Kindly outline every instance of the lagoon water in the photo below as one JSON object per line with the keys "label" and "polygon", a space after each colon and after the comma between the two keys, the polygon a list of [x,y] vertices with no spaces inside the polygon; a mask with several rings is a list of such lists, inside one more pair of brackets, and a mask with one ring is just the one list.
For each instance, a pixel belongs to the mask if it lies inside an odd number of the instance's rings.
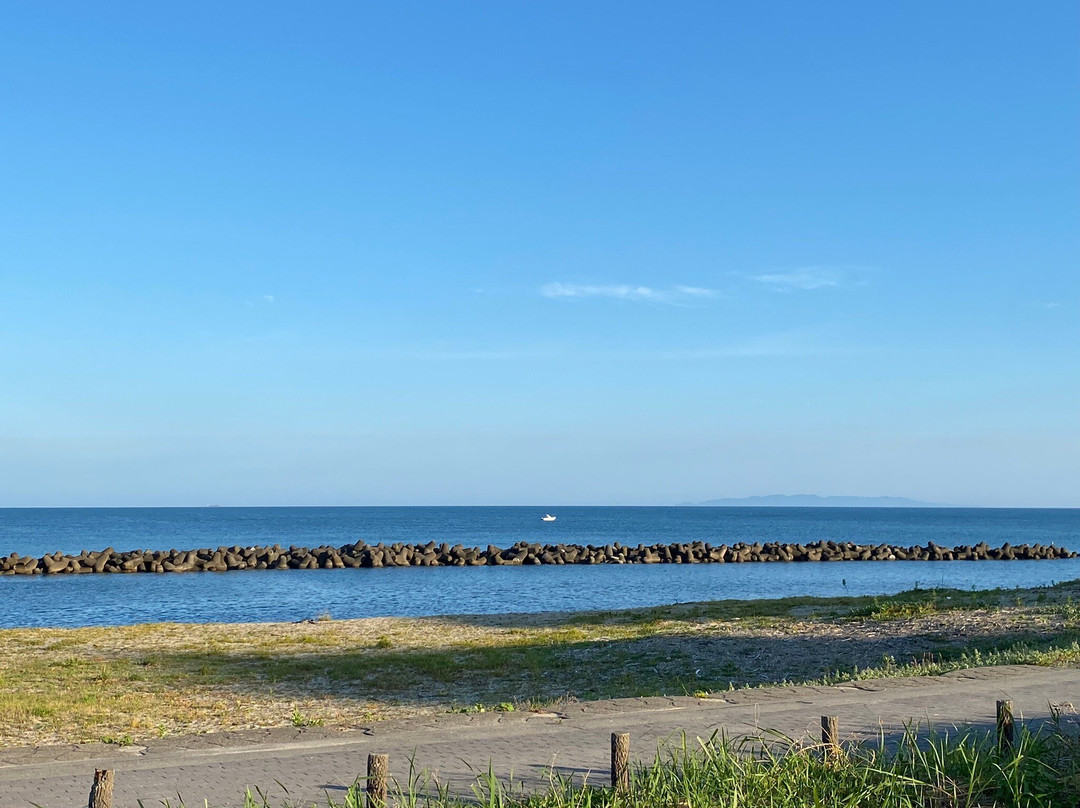
{"label": "lagoon water", "polygon": [[[1019,562],[874,562],[351,569],[172,574],[0,577],[0,626],[69,626],[123,624],[157,621],[206,622],[288,621],[328,614],[336,618],[623,608],[729,598],[767,598],[799,595],[886,594],[918,586],[980,587],[1041,585],[1080,577],[1080,559]],[[714,544],[757,541],[806,542],[825,540],[902,544],[1051,543],[1080,551],[1080,509],[583,507],[356,507],[352,508],[258,508],[0,509],[0,553],[40,554],[57,551],[193,548],[257,544],[340,545],[357,541],[509,546],[517,541],[588,544],[708,541]],[[539,521],[546,509],[559,517],[554,523]]]}

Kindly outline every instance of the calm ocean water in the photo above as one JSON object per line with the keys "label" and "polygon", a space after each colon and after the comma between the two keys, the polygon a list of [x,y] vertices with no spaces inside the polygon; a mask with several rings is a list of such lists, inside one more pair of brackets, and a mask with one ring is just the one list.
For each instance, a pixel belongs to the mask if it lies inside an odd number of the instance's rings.
{"label": "calm ocean water", "polygon": [[[1080,559],[1030,562],[854,562],[791,564],[426,568],[241,572],[168,575],[0,576],[0,626],[66,626],[124,624],[154,621],[288,621],[329,613],[334,618],[621,608],[727,598],[762,598],[800,595],[885,594],[918,586],[1029,586],[1080,578]],[[0,553],[41,554],[58,551],[192,548],[258,544],[337,545],[358,541],[508,546],[519,540],[586,544],[693,541],[732,542],[828,540],[899,544],[1050,543],[1080,551],[1080,509],[973,509],[578,507],[548,508],[559,520],[541,523],[544,509],[528,507],[372,507],[368,508],[0,509]]]}

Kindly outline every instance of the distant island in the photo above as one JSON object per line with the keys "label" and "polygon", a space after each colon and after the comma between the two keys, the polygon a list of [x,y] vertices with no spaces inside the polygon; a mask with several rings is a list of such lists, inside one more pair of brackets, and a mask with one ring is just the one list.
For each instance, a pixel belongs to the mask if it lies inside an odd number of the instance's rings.
{"label": "distant island", "polygon": [[688,504],[703,506],[728,507],[750,506],[763,507],[888,507],[898,508],[925,507],[950,507],[940,503],[925,502],[903,497],[823,496],[807,494],[787,495],[774,494],[770,495],[739,498],[723,498]]}

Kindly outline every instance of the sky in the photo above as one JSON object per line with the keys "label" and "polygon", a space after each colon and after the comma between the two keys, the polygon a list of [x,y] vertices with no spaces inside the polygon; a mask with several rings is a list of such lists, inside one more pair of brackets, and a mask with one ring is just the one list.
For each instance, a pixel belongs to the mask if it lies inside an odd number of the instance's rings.
{"label": "sky", "polygon": [[191,505],[664,504],[764,494],[887,495],[973,506],[1080,506],[1080,108],[1076,4],[796,2],[69,3],[7,2],[0,71],[0,506]]}

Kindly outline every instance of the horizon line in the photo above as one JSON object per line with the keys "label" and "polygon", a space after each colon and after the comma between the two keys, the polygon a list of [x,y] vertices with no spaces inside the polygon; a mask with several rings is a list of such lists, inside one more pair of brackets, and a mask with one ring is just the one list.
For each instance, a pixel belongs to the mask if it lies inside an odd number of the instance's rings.
{"label": "horizon line", "polygon": [[972,505],[921,503],[900,506],[888,505],[765,505],[745,504],[709,504],[703,502],[616,504],[583,503],[573,504],[532,504],[528,503],[506,504],[355,504],[290,504],[286,505],[230,504],[178,505],[0,505],[0,510],[69,510],[114,509],[136,510],[143,509],[212,510],[245,509],[410,508],[670,508],[698,508],[715,510],[741,508],[782,509],[848,509],[881,510],[891,509],[912,510],[1080,510],[1080,505]]}

